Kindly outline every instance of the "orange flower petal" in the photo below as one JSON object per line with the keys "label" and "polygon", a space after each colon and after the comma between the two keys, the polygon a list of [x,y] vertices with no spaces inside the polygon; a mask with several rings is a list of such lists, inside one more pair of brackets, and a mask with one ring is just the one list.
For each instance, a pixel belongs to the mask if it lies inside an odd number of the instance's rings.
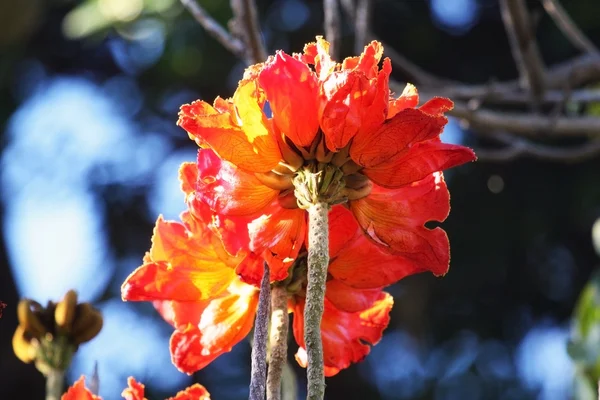
{"label": "orange flower petal", "polygon": [[174,397],[170,397],[170,398],[166,400],[210,400],[210,395],[206,388],[201,385],[197,383],[177,393]]}
{"label": "orange flower petal", "polygon": [[[220,246],[219,242],[213,240],[214,234],[206,227],[200,231],[189,231],[183,224],[173,221],[166,221],[160,216],[156,223],[150,255],[152,262],[144,264],[133,272],[125,281],[122,286],[122,296],[124,300],[139,301],[165,300],[188,301],[196,301],[213,297],[224,291],[236,277],[234,269],[228,265],[214,246]],[[197,228],[202,228],[198,223]]]}
{"label": "orange flower petal", "polygon": [[81,376],[71,387],[69,387],[66,393],[62,395],[61,400],[101,400],[101,397],[95,395],[85,387],[85,377]]}
{"label": "orange flower petal", "polygon": [[442,275],[447,272],[449,261],[449,243],[446,233],[441,228],[429,229],[425,228],[424,224],[429,221],[444,221],[450,211],[449,200],[449,194],[441,173],[435,173],[420,181],[398,189],[390,190],[379,187],[375,185],[370,195],[362,199],[350,202],[351,209],[363,230],[373,242],[378,244],[381,248],[392,254],[400,255],[437,275]]}
{"label": "orange flower petal", "polygon": [[259,75],[259,82],[265,92],[273,113],[273,119],[280,130],[297,146],[310,146],[316,135],[319,125],[317,116],[318,106],[318,88],[316,76],[306,64],[280,51],[275,56],[268,59]]}
{"label": "orange flower petal", "polygon": [[278,196],[279,192],[264,185],[252,174],[246,172],[229,162],[222,160],[211,150],[200,150],[198,156],[198,165],[199,177],[196,188],[196,197],[211,207],[216,213],[235,216],[253,214],[259,212],[268,205]]}
{"label": "orange flower petal", "polygon": [[338,309],[347,312],[355,312],[363,310],[369,307],[379,298],[381,291],[381,287],[362,289],[353,288],[341,281],[336,279],[327,281],[326,290],[326,298]]}
{"label": "orange flower petal", "polygon": [[124,389],[121,395],[124,399],[129,400],[146,400],[145,395],[145,385],[137,382],[133,377],[129,377],[127,381],[128,385],[128,388]]}
{"label": "orange flower petal", "polygon": [[388,112],[387,119],[391,119],[399,112],[407,108],[416,108],[419,102],[419,97],[417,89],[413,84],[407,83],[401,95],[396,99],[390,101]]}
{"label": "orange flower petal", "polygon": [[350,149],[350,155],[355,162],[364,167],[374,167],[387,162],[394,156],[404,153],[410,145],[434,138],[440,135],[447,121],[445,117],[430,115],[415,109],[406,109],[396,114],[394,118],[389,120],[376,132],[369,134],[364,134],[356,137]]}
{"label": "orange flower petal", "polygon": [[[244,130],[240,125],[237,116],[223,110],[218,110],[203,101],[197,101],[181,106],[177,124],[187,131],[202,148],[210,147],[222,158],[234,163],[239,167],[254,172],[267,172],[276,166],[281,159],[276,140],[264,126],[255,131]],[[243,83],[238,89],[238,97],[244,95],[248,96],[238,101],[245,113],[240,116],[247,119],[252,128],[257,128],[256,118],[262,118],[262,111],[257,103],[253,110],[247,103],[253,102],[258,103],[258,99],[249,92],[251,83]]]}
{"label": "orange flower petal", "polygon": [[395,188],[415,182],[422,179],[436,171],[442,171],[475,160],[477,155],[469,148],[462,146],[445,143],[435,140],[431,140],[426,142],[417,143],[404,152],[396,154],[389,159],[388,161],[376,166],[363,169],[363,173],[378,185],[389,188]]}
{"label": "orange flower petal", "polygon": [[447,111],[452,110],[455,104],[450,100],[446,98],[438,97],[434,97],[429,100],[419,108],[420,111],[436,116],[441,116]]}
{"label": "orange flower petal", "polygon": [[186,196],[194,192],[195,191],[198,178],[198,171],[197,164],[193,162],[183,162],[179,169],[179,178],[181,185],[182,190]]}
{"label": "orange flower petal", "polygon": [[304,242],[307,227],[306,220],[306,212],[301,209],[284,209],[275,201],[271,206],[268,214],[265,214],[251,222],[248,227],[250,239],[250,250],[258,254],[268,250],[273,259],[280,260],[276,264],[269,262],[271,281],[277,281],[285,279],[288,274],[289,262],[295,260]]}
{"label": "orange flower petal", "polygon": [[190,324],[178,327],[171,337],[170,346],[173,364],[181,371],[190,374],[206,366],[220,355],[231,350],[233,346],[247,336],[253,325],[258,299],[258,291],[252,286],[239,282],[232,285],[229,290],[229,294],[213,300],[208,305],[203,312],[199,324],[195,325]]}
{"label": "orange flower petal", "polygon": [[195,302],[190,302],[164,301],[159,300],[153,301],[153,305],[166,322],[170,324],[175,328],[189,325],[187,324],[198,325],[199,323],[203,312],[209,304],[211,300],[207,300]]}
{"label": "orange flower petal", "polygon": [[360,234],[344,247],[330,263],[328,271],[336,279],[330,282],[338,281],[355,288],[382,288],[398,281],[407,276],[426,271],[425,267],[402,256],[390,254],[371,241],[365,235]]}
{"label": "orange flower petal", "polygon": [[[327,299],[325,299],[323,320],[321,326],[322,333],[325,375],[331,376],[357,362],[361,361],[370,351],[368,344],[374,345],[381,339],[383,331],[389,323],[389,313],[393,304],[393,297],[381,291],[376,301],[367,308],[361,311],[351,313],[339,310]],[[306,366],[306,359],[303,353],[304,349],[304,298],[296,301],[294,309],[293,334],[300,347],[296,357],[301,366]]]}

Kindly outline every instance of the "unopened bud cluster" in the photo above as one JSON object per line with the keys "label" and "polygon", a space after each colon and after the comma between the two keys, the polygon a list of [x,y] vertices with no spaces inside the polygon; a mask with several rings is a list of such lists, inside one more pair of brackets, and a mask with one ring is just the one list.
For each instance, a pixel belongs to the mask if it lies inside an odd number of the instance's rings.
{"label": "unopened bud cluster", "polygon": [[37,302],[29,299],[22,299],[18,306],[18,316],[19,324],[13,337],[13,348],[17,357],[25,363],[35,362],[38,369],[45,374],[51,369],[63,370],[67,368],[73,354],[77,349],[79,345],[92,339],[100,332],[103,322],[101,312],[88,303],[77,303],[77,293],[71,289],[59,303],[49,302],[45,308]]}

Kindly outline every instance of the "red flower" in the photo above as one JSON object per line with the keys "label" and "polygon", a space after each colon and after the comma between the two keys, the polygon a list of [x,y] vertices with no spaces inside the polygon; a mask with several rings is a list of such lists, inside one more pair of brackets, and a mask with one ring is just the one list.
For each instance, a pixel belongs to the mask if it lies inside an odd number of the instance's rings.
{"label": "red flower", "polygon": [[[332,204],[345,203],[368,240],[380,251],[392,257],[387,261],[400,263],[406,271],[429,271],[442,276],[449,267],[449,246],[447,236],[441,228],[429,229],[423,225],[429,221],[444,221],[449,211],[449,198],[441,171],[476,159],[469,148],[440,142],[439,137],[448,120],[442,114],[454,106],[449,99],[433,98],[417,109],[418,95],[415,87],[409,84],[399,98],[391,98],[388,83],[392,67],[388,58],[378,67],[384,50],[379,42],[371,42],[360,57],[347,58],[342,64],[333,63],[328,54],[328,42],[318,37],[317,42],[307,45],[302,55],[279,52],[264,63],[249,68],[231,100],[217,99],[212,106],[201,100],[182,106],[178,122],[201,147],[198,162],[200,173],[198,181],[190,187],[195,191],[192,209],[210,208],[226,249],[234,255],[254,253],[269,259],[272,282],[286,279],[289,267],[303,247],[306,229],[306,212],[297,206],[303,203],[300,177],[306,171],[330,174],[331,179],[319,194]],[[236,271],[244,281],[258,284],[261,272],[243,263]],[[273,117],[266,111],[267,101]],[[370,274],[375,280],[381,274]],[[247,235],[247,241],[238,238]]]}
{"label": "red flower", "polygon": [[[183,222],[165,221],[159,216],[154,232],[152,248],[146,255],[144,263],[127,278],[122,287],[122,299],[132,301],[152,301],[159,312],[175,329],[170,342],[170,349],[174,365],[183,372],[192,373],[204,367],[246,337],[253,326],[258,300],[258,290],[256,286],[244,282],[233,273],[234,269],[258,270],[257,265],[261,267],[265,260],[249,250],[234,256],[229,255],[221,243],[219,236],[234,236],[226,227],[235,226],[234,221],[224,220],[215,225],[213,219],[209,225],[186,212],[182,214]],[[380,289],[387,281],[378,286],[353,288],[340,279],[334,278],[327,283],[327,297],[322,329],[324,344],[325,364],[328,376],[332,375],[365,357],[370,349],[368,345],[377,343],[389,321],[388,315],[393,303],[392,297]],[[294,332],[300,348],[298,361],[302,364],[304,295],[306,282],[306,268],[297,268],[294,278],[288,284],[289,297],[288,308],[294,314]],[[180,175],[189,205],[195,210],[194,215],[210,216],[209,212],[190,190],[199,177],[196,165],[189,163],[181,166]],[[354,242],[358,226],[354,221],[353,231],[333,238],[344,243],[343,247],[352,258],[353,250],[348,244]],[[332,219],[333,224],[352,217],[350,211],[338,206],[332,213],[341,217]],[[343,270],[345,262],[337,262],[339,270]]]}
{"label": "red flower", "polygon": [[[85,379],[82,375],[79,380],[75,382],[61,398],[61,400],[101,400],[102,398],[91,393],[85,386]],[[210,395],[206,389],[200,384],[195,384],[179,392],[175,396],[165,400],[210,400]],[[136,381],[133,377],[128,377],[128,387],[122,393],[122,397],[127,400],[146,400],[145,395],[144,385]]]}

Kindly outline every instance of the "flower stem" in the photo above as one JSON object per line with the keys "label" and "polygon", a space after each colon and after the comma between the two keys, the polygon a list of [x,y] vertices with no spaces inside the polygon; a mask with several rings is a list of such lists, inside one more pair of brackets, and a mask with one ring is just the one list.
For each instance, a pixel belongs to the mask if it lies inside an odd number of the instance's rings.
{"label": "flower stem", "polygon": [[268,264],[264,263],[264,272],[261,284],[258,307],[255,322],[251,358],[251,365],[250,400],[265,400],[267,360],[267,343],[268,329],[270,310],[270,281]]}
{"label": "flower stem", "polygon": [[46,400],[60,400],[63,394],[64,370],[56,369],[52,368],[54,369],[50,369],[46,375]]}
{"label": "flower stem", "polygon": [[286,287],[279,285],[273,287],[271,294],[271,314],[270,347],[271,350],[267,380],[267,400],[281,400],[281,386],[283,370],[287,360],[287,338],[289,322],[288,310],[287,306],[288,300],[288,293]]}
{"label": "flower stem", "polygon": [[321,335],[321,322],[324,309],[324,305],[327,271],[329,260],[328,204],[324,202],[318,202],[308,208],[309,219],[308,278],[304,319],[304,336],[308,361],[307,372],[307,400],[320,400],[324,399],[325,385],[322,342]]}

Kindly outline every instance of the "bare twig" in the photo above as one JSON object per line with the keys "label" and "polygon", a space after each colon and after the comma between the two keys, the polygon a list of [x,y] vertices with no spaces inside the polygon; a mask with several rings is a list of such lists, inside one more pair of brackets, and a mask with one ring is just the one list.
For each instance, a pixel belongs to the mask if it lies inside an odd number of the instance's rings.
{"label": "bare twig", "polygon": [[233,11],[235,24],[233,24],[234,32],[242,38],[246,46],[245,60],[249,64],[253,64],[265,61],[267,57],[267,53],[263,43],[260,29],[260,25],[258,21],[257,8],[254,0],[231,0],[231,6]]}
{"label": "bare twig", "polygon": [[562,6],[557,0],[542,0],[543,7],[560,29],[575,47],[583,51],[594,55],[600,58],[600,51],[579,28],[573,21]]}
{"label": "bare twig", "polygon": [[267,343],[270,312],[270,276],[268,265],[264,262],[264,271],[260,290],[258,308],[255,321],[251,358],[251,365],[250,400],[264,400],[266,392],[267,366]]}
{"label": "bare twig", "polygon": [[355,33],[355,44],[354,48],[355,50],[355,54],[359,54],[363,51],[364,47],[368,43],[369,39],[368,37],[369,33],[369,26],[371,15],[371,8],[372,0],[358,0],[356,7],[356,14],[354,19]]}
{"label": "bare twig", "polygon": [[339,58],[341,29],[341,25],[340,14],[338,4],[338,0],[323,0],[324,16],[324,25],[325,35],[330,44],[329,52],[332,58],[337,60]]}
{"label": "bare twig", "polygon": [[181,0],[182,5],[187,9],[196,20],[203,28],[226,48],[238,57],[243,57],[245,52],[244,44],[239,40],[235,38],[206,12],[195,0]]}
{"label": "bare twig", "polygon": [[522,79],[531,92],[533,100],[536,106],[543,95],[544,87],[544,70],[531,22],[524,0],[500,0],[501,12],[514,59]]}
{"label": "bare twig", "polygon": [[594,158],[600,154],[600,140],[594,140],[578,146],[565,148],[566,147],[549,146],[531,142],[525,139],[504,133],[496,133],[493,137],[507,146],[498,150],[481,149],[477,149],[476,152],[480,161],[496,162],[502,162],[511,161],[521,157],[530,157],[541,160],[571,163],[579,162]]}

